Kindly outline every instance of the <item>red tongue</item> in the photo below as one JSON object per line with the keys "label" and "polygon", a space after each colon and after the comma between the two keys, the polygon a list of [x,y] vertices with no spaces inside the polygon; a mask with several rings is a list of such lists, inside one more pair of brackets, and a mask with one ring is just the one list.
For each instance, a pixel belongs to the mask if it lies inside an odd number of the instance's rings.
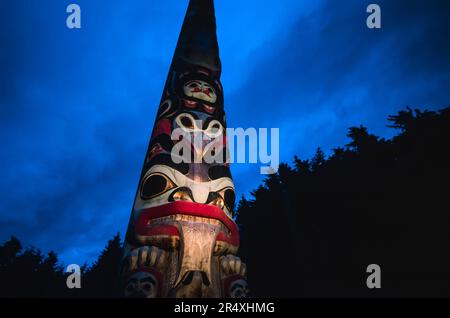
{"label": "red tongue", "polygon": [[176,225],[179,230],[180,236],[180,258],[181,258],[179,274],[174,286],[177,286],[190,271],[197,271],[205,273],[208,280],[211,281],[211,259],[215,244],[217,235],[220,229],[218,225],[197,222],[185,221],[176,221]]}

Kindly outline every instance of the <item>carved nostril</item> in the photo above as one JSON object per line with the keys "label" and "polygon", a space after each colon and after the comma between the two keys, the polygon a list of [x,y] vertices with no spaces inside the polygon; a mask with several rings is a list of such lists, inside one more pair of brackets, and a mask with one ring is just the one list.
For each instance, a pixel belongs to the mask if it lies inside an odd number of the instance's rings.
{"label": "carved nostril", "polygon": [[174,193],[173,198],[175,201],[192,201],[191,197],[190,197],[189,193],[188,193],[184,191],[176,191],[178,192]]}
{"label": "carved nostril", "polygon": [[181,187],[176,189],[175,189],[169,197],[169,201],[171,202],[176,201],[186,201],[193,202],[192,194],[190,188],[186,187]]}
{"label": "carved nostril", "polygon": [[208,204],[216,206],[223,210],[225,206],[225,202],[221,195],[218,193],[214,192],[210,192],[208,198],[207,202]]}
{"label": "carved nostril", "polygon": [[221,197],[217,197],[214,201],[211,202],[211,204],[220,208],[221,209],[225,208],[224,207],[224,201]]}

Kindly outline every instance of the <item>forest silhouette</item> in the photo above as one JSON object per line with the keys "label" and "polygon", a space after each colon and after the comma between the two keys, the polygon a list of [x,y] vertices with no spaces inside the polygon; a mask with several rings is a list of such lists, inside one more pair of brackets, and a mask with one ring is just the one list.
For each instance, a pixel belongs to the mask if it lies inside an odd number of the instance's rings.
{"label": "forest silhouette", "polygon": [[[352,127],[348,129],[349,144],[335,149],[328,158],[319,147],[313,159],[305,160],[295,157],[292,165],[282,164],[277,174],[267,177],[259,187],[251,193],[251,199],[242,198],[235,209],[241,235],[241,246],[239,254],[247,265],[251,295],[255,297],[450,297],[450,245],[449,186],[450,107],[437,111],[404,110],[388,118],[390,128],[398,130],[392,139],[381,138],[369,133],[366,127]],[[117,279],[122,243],[118,233],[108,242],[95,263],[82,266],[81,289],[67,289],[66,284],[67,273],[54,252],[44,254],[35,247],[23,248],[19,240],[13,237],[0,246],[0,297],[116,297],[120,295]],[[378,264],[381,268],[381,289],[369,289],[366,285],[367,274],[366,269],[369,264]]]}

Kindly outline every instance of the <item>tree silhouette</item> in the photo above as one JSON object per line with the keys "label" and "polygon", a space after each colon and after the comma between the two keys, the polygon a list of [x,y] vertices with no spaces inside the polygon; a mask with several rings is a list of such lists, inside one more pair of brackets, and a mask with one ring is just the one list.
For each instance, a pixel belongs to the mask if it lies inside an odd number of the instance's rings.
{"label": "tree silhouette", "polygon": [[86,288],[88,297],[118,297],[119,295],[118,287],[119,267],[119,263],[122,257],[123,252],[122,249],[122,245],[119,233],[117,233],[112,239],[108,241],[107,245],[101,253],[97,260],[87,272],[85,276],[86,278]]}
{"label": "tree silhouette", "polygon": [[[277,175],[268,177],[251,195],[252,199],[245,198],[238,203],[238,219],[241,229],[242,243],[240,254],[248,264],[249,282],[254,296],[279,297],[310,296],[377,296],[381,297],[398,296],[450,296],[450,275],[446,274],[450,264],[450,257],[446,251],[450,242],[447,185],[450,175],[448,146],[450,134],[450,107],[436,112],[408,109],[388,118],[392,128],[399,130],[399,134],[388,141],[369,133],[366,127],[351,127],[348,132],[350,142],[343,147],[336,148],[327,159],[320,147],[311,161],[294,157],[293,168],[282,164]],[[373,263],[380,264],[383,274],[383,288],[376,291],[367,289],[365,282],[367,266]]]}
{"label": "tree silhouette", "polygon": [[56,254],[51,251],[45,256],[39,250],[32,247],[22,251],[22,245],[16,237],[10,237],[12,238],[0,246],[0,278],[1,284],[0,293],[1,297],[52,297],[64,290],[64,280],[62,267],[58,265],[58,259]]}
{"label": "tree silhouette", "polygon": [[66,279],[68,275],[64,272],[64,268],[59,262],[56,253],[50,251],[45,257],[40,250],[32,247],[23,250],[21,243],[17,238],[13,237],[0,246],[0,297],[118,297],[117,287],[118,265],[122,255],[122,246],[119,234],[116,234],[107,244],[105,248],[101,253],[97,261],[90,268],[85,265],[81,267],[81,289],[68,289],[66,283]]}

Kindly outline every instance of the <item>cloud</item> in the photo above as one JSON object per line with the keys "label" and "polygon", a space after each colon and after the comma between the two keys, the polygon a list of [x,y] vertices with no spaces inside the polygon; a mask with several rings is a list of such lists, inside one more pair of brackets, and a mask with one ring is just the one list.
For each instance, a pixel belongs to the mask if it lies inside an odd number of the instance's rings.
{"label": "cloud", "polygon": [[366,27],[366,6],[370,3],[363,1],[349,1],[338,4],[327,1],[307,15],[300,17],[284,37],[271,39],[269,55],[267,44],[253,51],[252,69],[246,73],[247,81],[228,98],[228,107],[235,104],[239,111],[229,113],[229,125],[249,125],[281,128],[282,159],[289,162],[294,153],[299,153],[304,157],[309,157],[318,145],[330,149],[346,142],[345,137],[347,127],[362,124],[366,125],[377,134],[386,135],[392,133],[386,127],[386,117],[407,106],[435,109],[445,106],[448,102],[449,64],[449,45],[447,40],[450,23],[444,14],[450,5],[444,1],[425,2],[421,1],[379,1],[382,11],[382,30],[371,30]]}
{"label": "cloud", "polygon": [[[2,139],[0,194],[0,241],[14,233],[27,244],[58,251],[65,263],[92,261],[109,238],[117,231],[125,232],[151,129],[186,7],[177,1],[152,2],[141,0],[129,4],[122,1],[103,3],[96,1],[77,1],[82,9],[82,30],[70,30],[65,27],[65,7],[70,1],[55,2],[50,0],[30,1],[1,1],[0,18],[5,27],[0,29],[0,132]],[[331,1],[305,2],[292,0],[280,2],[240,1],[216,1],[219,42],[223,64],[223,78],[228,125],[232,127],[280,127],[281,161],[290,162],[295,153],[308,159],[319,145],[327,150],[346,143],[346,127],[364,124],[374,133],[388,136],[385,117],[408,105],[435,109],[448,105],[450,44],[448,40],[449,21],[447,15],[450,5],[447,1],[378,1],[382,9],[382,30],[368,30],[365,25],[367,1],[348,1],[339,4]],[[257,186],[262,178],[258,165],[235,165],[232,169],[239,197]]]}

